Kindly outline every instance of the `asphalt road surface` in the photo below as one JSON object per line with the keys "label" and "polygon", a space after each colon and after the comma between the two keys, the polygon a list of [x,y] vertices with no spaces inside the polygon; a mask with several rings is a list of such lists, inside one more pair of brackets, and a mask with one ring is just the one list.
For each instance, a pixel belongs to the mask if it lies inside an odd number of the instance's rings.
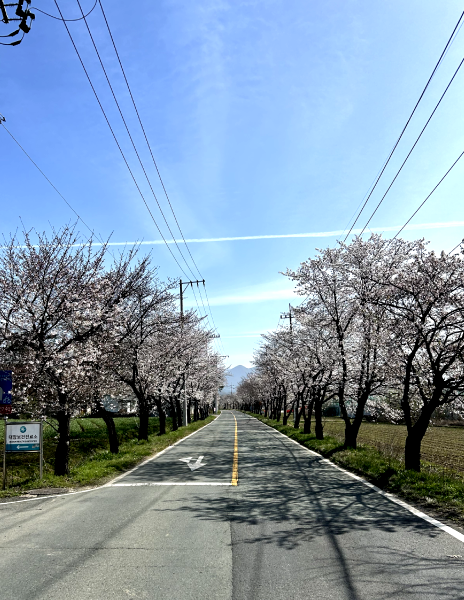
{"label": "asphalt road surface", "polygon": [[[397,600],[464,599],[464,543],[409,512],[253,418],[237,412],[225,411],[211,424],[108,486],[88,492],[0,505],[0,599],[5,600],[101,600],[112,599],[305,600],[309,598],[351,600],[393,599]],[[238,485],[232,485],[236,424],[238,444]]]}

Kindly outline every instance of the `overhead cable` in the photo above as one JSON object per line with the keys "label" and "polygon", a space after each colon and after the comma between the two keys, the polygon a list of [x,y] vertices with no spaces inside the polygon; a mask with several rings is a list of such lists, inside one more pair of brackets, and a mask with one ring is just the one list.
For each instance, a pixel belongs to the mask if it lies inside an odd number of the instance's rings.
{"label": "overhead cable", "polygon": [[[51,186],[67,205],[77,217],[92,234],[94,234],[94,232],[82,218],[68,201],[57,188],[26,151],[23,147],[3,123],[0,118],[0,123],[5,130],[10,136],[31,162],[42,175]],[[100,237],[100,241],[104,244],[103,240]]]}
{"label": "overhead cable", "polygon": [[[65,21],[63,19],[63,23],[84,71],[94,94],[109,128],[126,166],[136,187],[138,192],[144,203],[160,235],[169,251],[182,273],[188,278],[187,274],[182,267],[167,243],[165,238],[162,233],[160,228],[154,217],[152,212],[143,194],[131,169],[107,116],[97,93],[85,66],[73,38]],[[57,1],[58,0],[54,0],[61,17],[62,15],[61,10]]]}
{"label": "overhead cable", "polygon": [[435,113],[461,67],[464,63],[464,59],[462,59],[451,79],[446,88],[428,119],[426,123],[420,133],[394,177],[387,189],[369,218],[367,222],[364,226],[360,234],[362,235],[372,219],[388,193],[402,170],[409,158]]}
{"label": "overhead cable", "polygon": [[[102,12],[115,53],[133,105],[151,157],[160,181],[162,187],[178,229],[193,264],[201,279],[205,279],[204,278],[193,256],[189,246],[186,241],[173,207],[163,180],[156,161],[141,118],[129,83],[109,24],[101,0],[98,1]],[[217,332],[208,298],[206,292],[206,286],[205,291],[209,312],[215,328]]]}
{"label": "overhead cable", "polygon": [[154,156],[141,118],[131,89],[123,67],[122,62],[113,37],[101,0],[99,0],[100,7],[118,60],[121,70],[135,110],[139,122],[153,162],[165,195],[179,231],[192,261],[199,275],[203,280],[203,277],[195,261],[188,245],[185,239],[179,223],[173,208],[171,202]]}
{"label": "overhead cable", "polygon": [[[166,225],[177,248],[192,276],[195,277],[195,275],[188,264],[174,236],[155,193],[136,146],[127,124],[113,88],[97,47],[87,21],[85,17],[83,16],[85,24],[105,77],[122,120],[138,160],[151,191]],[[82,14],[83,15],[83,11],[79,0],[77,2]]]}
{"label": "overhead cable", "polygon": [[[170,199],[165,185],[156,161],[141,118],[128,80],[115,41],[103,7],[102,0],[98,0],[107,29],[123,76],[136,114],[152,160],[159,178],[162,187],[178,229],[190,257],[201,279],[205,279],[204,278],[193,256],[180,225]],[[210,315],[216,330],[217,331],[207,293],[206,292],[206,288],[204,285],[206,299]]]}
{"label": "overhead cable", "polygon": [[36,7],[31,8],[47,16],[56,20],[64,21],[69,22],[74,22],[79,21],[85,18],[91,14],[95,8],[97,4],[98,0],[95,0],[95,2],[93,6],[89,12],[86,15],[79,18],[73,19],[65,19],[61,17],[57,17],[46,12]]}
{"label": "overhead cable", "polygon": [[450,255],[452,253],[460,246],[464,243],[464,239],[462,240],[449,252],[448,251],[448,255]]}
{"label": "overhead cable", "polygon": [[448,41],[425,86],[408,119],[395,144],[383,166],[375,182],[361,208],[355,220],[351,226],[343,241],[345,242],[359,219],[364,209],[377,186],[396,149],[406,130],[422,99],[445,55],[449,47],[452,42],[459,25],[464,16],[464,11],[460,17]]}
{"label": "overhead cable", "polygon": [[[92,35],[81,6],[78,0],[79,7],[83,16],[87,29],[101,66],[103,70],[115,102],[135,152],[156,202],[176,246],[189,271],[194,274],[176,241],[151,184],[125,120],[113,89]],[[75,44],[66,22],[63,22],[96,98],[125,163],[141,197],[165,244],[184,275],[188,277],[185,271],[171,250],[156,221],[139,187],[105,112],[80,55]],[[161,183],[180,232],[185,244],[185,239],[173,209],[150,146],[129,85],[113,38],[103,8],[100,3],[103,15],[125,80],[140,124]],[[194,265],[198,272],[201,274],[187,245],[187,249]],[[62,15],[58,2],[55,0],[55,3],[61,15]]]}
{"label": "overhead cable", "polygon": [[411,216],[401,228],[395,235],[392,239],[395,239],[407,225],[422,207],[432,195],[456,165],[460,160],[464,154],[464,152],[462,152],[452,165],[445,174],[436,185],[424,200]]}

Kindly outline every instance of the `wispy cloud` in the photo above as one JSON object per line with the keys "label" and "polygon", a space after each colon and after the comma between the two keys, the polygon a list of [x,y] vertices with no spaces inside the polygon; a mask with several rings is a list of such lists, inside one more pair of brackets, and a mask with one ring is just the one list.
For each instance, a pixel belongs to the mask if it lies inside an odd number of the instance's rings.
{"label": "wispy cloud", "polygon": [[[275,234],[248,236],[218,237],[204,238],[192,238],[186,239],[185,243],[203,243],[252,240],[299,238],[315,238],[336,237],[341,236],[346,234],[346,230],[336,230],[334,231],[285,234]],[[403,230],[420,230],[439,229],[457,227],[464,227],[464,221],[451,221],[449,222],[439,222],[433,223],[411,224],[407,225]],[[138,244],[143,245],[156,245],[166,243],[162,240],[150,240],[152,241],[129,242],[110,242],[108,246],[118,246]],[[401,225],[394,225],[396,226],[372,227],[365,231],[366,235],[372,232],[378,233],[389,232],[396,232],[401,229]],[[179,238],[178,240],[165,240],[169,244],[181,244],[185,241]],[[360,234],[363,229],[353,229],[351,233],[353,235]],[[95,242],[95,246],[102,245]]]}

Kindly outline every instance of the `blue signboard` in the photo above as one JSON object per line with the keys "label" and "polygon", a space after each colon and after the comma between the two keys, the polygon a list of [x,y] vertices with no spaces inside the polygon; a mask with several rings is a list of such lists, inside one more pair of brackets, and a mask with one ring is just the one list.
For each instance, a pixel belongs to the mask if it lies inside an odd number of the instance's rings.
{"label": "blue signboard", "polygon": [[12,371],[0,371],[0,393],[1,391],[0,405],[12,405]]}
{"label": "blue signboard", "polygon": [[24,423],[6,423],[6,439],[5,452],[40,452],[41,432],[41,424],[37,422],[28,422]]}

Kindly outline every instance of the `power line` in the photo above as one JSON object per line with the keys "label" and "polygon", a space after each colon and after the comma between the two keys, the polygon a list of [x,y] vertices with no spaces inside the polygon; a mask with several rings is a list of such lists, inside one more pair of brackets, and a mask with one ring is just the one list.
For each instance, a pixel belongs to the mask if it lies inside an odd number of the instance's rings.
{"label": "power line", "polygon": [[23,152],[30,161],[42,175],[51,186],[58,194],[77,217],[90,232],[92,236],[94,235],[100,240],[101,244],[107,248],[112,257],[116,260],[116,258],[112,251],[104,240],[102,236],[94,231],[82,218],[68,201],[61,193],[46,175],[35,162],[9,130],[8,130],[4,124],[5,118],[0,114],[0,123],[7,132],[18,146]]}
{"label": "power line", "polygon": [[[159,233],[165,244],[175,261],[182,273],[188,278],[188,276],[173,253],[162,233],[160,228],[154,217],[131,169],[122,149],[119,143],[95,89],[85,66],[68,27],[66,21],[63,20],[63,23],[84,71],[102,112],[126,166],[136,187],[138,192],[142,199]],[[62,15],[61,10],[58,4],[57,0],[54,0],[61,17]]]}
{"label": "power line", "polygon": [[[204,318],[206,318],[208,323],[208,328],[213,329],[210,318],[206,309],[204,303],[200,290],[200,288],[197,283],[197,290],[199,294],[201,302],[203,308]],[[201,311],[198,302],[197,301],[197,305],[199,309],[201,315]],[[195,297],[196,302],[197,300],[196,295],[194,293]]]}
{"label": "power line", "polygon": [[[212,321],[215,330],[219,333],[215,322],[214,319],[209,299],[207,292],[206,286],[207,285],[203,284],[204,291],[209,311]],[[225,353],[225,349],[221,339],[219,337],[220,341],[220,345]]]}
{"label": "power line", "polygon": [[[165,195],[179,231],[188,253],[201,279],[205,279],[204,278],[196,262],[193,257],[192,253],[183,233],[169,197],[166,187],[162,178],[144,127],[129,83],[110,27],[101,0],[99,0],[99,3],[117,59],[119,64],[135,111],[155,168]],[[205,294],[209,311],[214,327],[217,331],[206,290],[206,286],[204,286]]]}
{"label": "power line", "polygon": [[[166,197],[185,246],[198,273],[202,276],[186,241],[173,208],[156,162],[138,110],[128,81],[108,22],[102,5],[100,1],[100,6],[117,58],[139,122],[153,162]],[[91,40],[115,102],[140,165],[166,225],[177,248],[191,274],[195,276],[180,248],[175,238],[168,222],[165,216],[140,157],[119,104],[93,37],[86,19],[84,19]],[[77,0],[82,16],[83,12],[79,0]],[[203,302],[200,291],[200,295],[205,312],[205,315],[207,315]],[[210,313],[212,309],[209,307]]]}
{"label": "power line", "polygon": [[115,51],[116,55],[118,61],[128,90],[141,128],[151,156],[154,165],[156,170],[165,195],[180,233],[191,259],[198,273],[202,279],[204,279],[193,257],[189,247],[185,239],[172,205],[162,178],[155,159],[144,127],[127,78],[109,25],[101,0],[99,0],[99,4]]}
{"label": "power line", "polygon": [[[193,257],[192,253],[183,233],[169,197],[166,187],[162,178],[150,144],[139,112],[129,83],[108,21],[101,0],[99,0],[99,3],[117,59],[133,105],[151,157],[160,181],[163,190],[169,205],[170,209],[188,253],[201,279],[205,279],[204,278],[196,262]],[[216,326],[214,320],[205,285],[204,284],[204,289],[209,311],[215,330],[218,331]],[[201,292],[199,291],[201,299]]]}
{"label": "power line", "polygon": [[464,243],[464,239],[460,241],[448,254],[449,255],[453,252],[460,246]]}
{"label": "power line", "polygon": [[438,68],[442,61],[444,56],[454,37],[457,29],[464,15],[463,11],[446,45],[421,94],[395,144],[381,170],[361,209],[356,217],[344,239],[345,242],[357,222],[369,200],[392,157],[410,122],[424,95]]}
{"label": "power line", "polygon": [[[94,94],[123,159],[135,185],[162,239],[175,261],[182,273],[187,277],[188,276],[173,253],[159,227],[154,217],[131,169],[115,134],[89,75],[65,20],[62,20],[81,64]],[[86,21],[85,21],[91,39],[110,88],[124,124],[135,151],[146,177],[156,201],[171,234],[172,232],[157,199],[134,144],[127,125],[125,121],[105,69]],[[175,239],[173,235],[173,239],[189,271],[192,272]],[[61,16],[63,16],[57,0],[54,1]],[[79,2],[78,2],[82,15],[83,12]],[[155,163],[160,179],[161,179],[158,168]],[[198,271],[198,268],[194,260],[193,262]],[[166,191],[163,183],[163,189]]]}
{"label": "power line", "polygon": [[52,15],[36,7],[32,7],[32,9],[37,11],[47,16],[56,20],[64,21],[69,22],[75,22],[84,19],[92,13],[95,8],[97,4],[98,0],[95,0],[95,2],[92,8],[86,15],[79,18],[73,19],[66,19]]}
{"label": "power line", "polygon": [[[167,221],[153,188],[137,149],[133,139],[114,91],[100,55],[89,27],[86,18],[83,16],[84,21],[91,40],[106,79],[111,92],[128,135],[138,160],[154,198],[160,211],[165,223],[178,250],[187,267],[193,276],[195,275],[189,266],[177,242]],[[84,14],[79,0],[77,2],[81,11],[82,15]]]}
{"label": "power line", "polygon": [[412,219],[427,201],[432,195],[444,180],[463,156],[464,152],[462,152],[445,174],[436,185],[420,205],[416,210],[401,228],[395,235],[392,239],[395,239]]}
{"label": "power line", "polygon": [[[19,142],[7,128],[0,119],[0,123],[6,131],[31,162],[42,175],[46,180],[78,218],[93,235],[94,232],[87,224],[72,206],[68,201],[56,187],[42,170],[26,151],[23,147]],[[102,239],[100,237],[100,242],[104,243]]]}
{"label": "power line", "polygon": [[435,113],[447,92],[453,81],[460,69],[464,62],[464,59],[462,59],[456,70],[435,107],[424,126],[409,152],[401,165],[387,189],[366,223],[361,232],[360,235],[362,235],[372,219],[388,193],[402,170],[409,158]]}

